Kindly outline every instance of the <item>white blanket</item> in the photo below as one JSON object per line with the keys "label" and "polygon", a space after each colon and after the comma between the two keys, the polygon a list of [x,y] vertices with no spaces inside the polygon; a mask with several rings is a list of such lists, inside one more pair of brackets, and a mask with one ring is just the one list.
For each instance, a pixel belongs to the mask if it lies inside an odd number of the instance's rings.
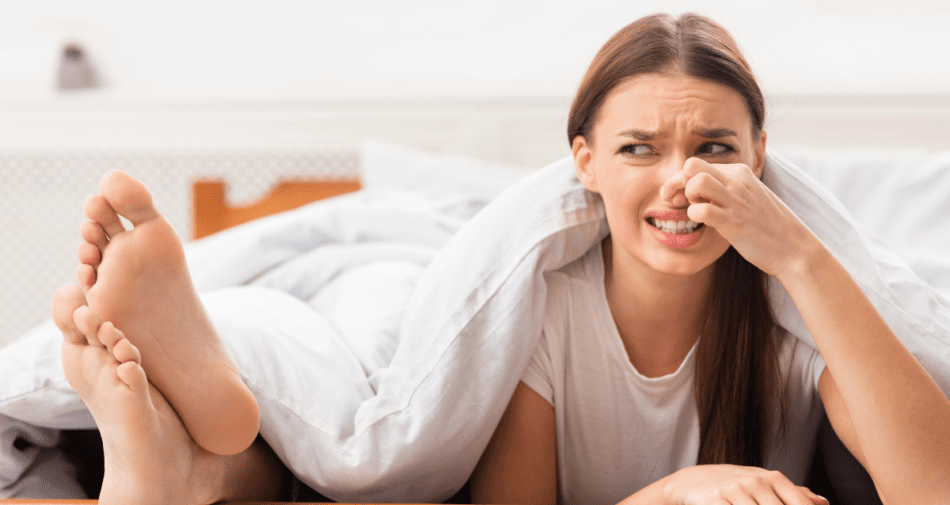
{"label": "white blanket", "polygon": [[[576,259],[608,233],[601,203],[576,181],[571,160],[566,159],[539,170],[501,194],[481,212],[471,217],[486,201],[485,195],[452,195],[440,199],[400,193],[366,191],[249,224],[189,246],[189,261],[210,313],[262,408],[262,435],[299,478],[333,499],[348,501],[438,501],[452,495],[465,482],[491,436],[539,336],[545,296],[544,274]],[[833,197],[791,164],[770,152],[763,179],[839,257],[903,341],[946,392],[950,391],[950,303],[853,221]],[[30,463],[39,460],[13,447],[12,439],[39,440],[32,449],[54,444],[56,429],[95,426],[58,368],[60,335],[48,324],[0,353],[4,381],[0,393],[0,471],[0,496],[21,494]],[[772,282],[773,303],[779,323],[812,346],[811,338],[781,285]]]}

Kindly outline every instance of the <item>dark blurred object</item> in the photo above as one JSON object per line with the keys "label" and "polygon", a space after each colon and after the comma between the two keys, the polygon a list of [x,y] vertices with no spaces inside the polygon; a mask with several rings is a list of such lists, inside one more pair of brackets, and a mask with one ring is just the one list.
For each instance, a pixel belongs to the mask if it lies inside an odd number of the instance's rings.
{"label": "dark blurred object", "polygon": [[818,431],[816,452],[811,473],[806,482],[806,486],[816,493],[829,499],[830,503],[837,505],[882,505],[874,484],[868,473],[837,436],[827,417],[824,416]]}
{"label": "dark blurred object", "polygon": [[66,90],[90,88],[98,87],[99,83],[95,71],[81,46],[71,42],[64,47],[62,57],[60,64],[58,84],[60,90]]}

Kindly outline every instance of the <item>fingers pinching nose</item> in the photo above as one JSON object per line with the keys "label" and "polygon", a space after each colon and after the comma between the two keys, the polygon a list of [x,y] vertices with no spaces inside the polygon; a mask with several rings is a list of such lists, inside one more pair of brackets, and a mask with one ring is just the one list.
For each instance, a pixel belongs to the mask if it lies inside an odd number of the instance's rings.
{"label": "fingers pinching nose", "polygon": [[684,190],[689,180],[688,174],[683,170],[677,170],[666,179],[662,184],[660,188],[660,197],[664,200],[674,200],[680,192]]}
{"label": "fingers pinching nose", "polygon": [[682,177],[677,176],[666,181],[660,188],[660,198],[669,201],[675,206],[679,207],[684,206],[689,203],[685,193],[685,182]]}
{"label": "fingers pinching nose", "polygon": [[687,205],[690,203],[686,195],[685,189],[679,189],[669,199],[674,206],[678,207],[682,207]]}

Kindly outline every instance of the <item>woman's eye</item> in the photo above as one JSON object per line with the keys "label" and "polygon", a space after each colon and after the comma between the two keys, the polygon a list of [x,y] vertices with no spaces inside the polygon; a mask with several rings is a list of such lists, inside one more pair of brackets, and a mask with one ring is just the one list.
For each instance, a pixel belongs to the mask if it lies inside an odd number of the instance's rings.
{"label": "woman's eye", "polygon": [[705,144],[701,146],[700,150],[700,154],[717,156],[729,154],[736,151],[731,146],[724,144],[711,142]]}
{"label": "woman's eye", "polygon": [[620,151],[623,153],[635,156],[648,156],[654,153],[653,149],[650,145],[644,144],[628,144],[621,147]]}

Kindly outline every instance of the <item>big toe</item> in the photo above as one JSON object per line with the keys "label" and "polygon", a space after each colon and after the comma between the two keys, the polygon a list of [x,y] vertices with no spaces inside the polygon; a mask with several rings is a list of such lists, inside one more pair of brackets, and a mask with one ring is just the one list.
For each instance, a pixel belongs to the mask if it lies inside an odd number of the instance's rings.
{"label": "big toe", "polygon": [[87,343],[87,339],[76,325],[73,316],[76,310],[80,307],[86,305],[86,299],[80,287],[75,285],[69,284],[61,287],[55,292],[51,308],[51,313],[55,323],[62,333],[65,342],[75,344],[82,344]]}
{"label": "big toe", "polygon": [[118,214],[128,219],[134,226],[160,216],[153,204],[150,193],[143,183],[121,170],[113,170],[106,173],[102,178],[99,185],[100,193]]}

